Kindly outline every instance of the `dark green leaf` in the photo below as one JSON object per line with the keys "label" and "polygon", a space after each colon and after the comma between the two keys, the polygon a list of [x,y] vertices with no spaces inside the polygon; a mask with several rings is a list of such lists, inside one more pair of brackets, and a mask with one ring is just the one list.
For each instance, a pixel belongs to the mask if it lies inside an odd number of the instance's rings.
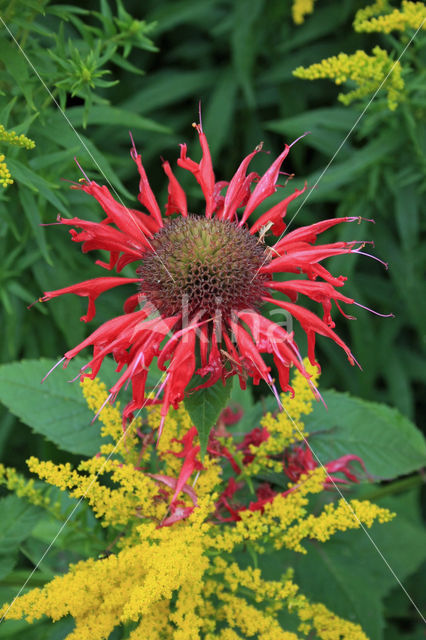
{"label": "dark green leaf", "polygon": [[40,508],[30,504],[14,495],[10,495],[0,501],[0,519],[2,524],[0,532],[0,554],[10,554],[14,552],[25,539],[31,535],[31,531],[35,526],[42,512]]}
{"label": "dark green leaf", "polygon": [[233,378],[230,378],[225,385],[220,381],[211,387],[201,389],[186,397],[184,401],[185,407],[197,429],[199,435],[202,460],[206,452],[209,434],[213,426],[215,425],[221,411],[228,403],[232,388],[232,382]]}
{"label": "dark green leaf", "polygon": [[[59,368],[49,376],[45,382],[41,384],[42,379],[56,362],[50,360],[43,359],[18,362],[0,366],[0,399],[12,413],[17,416],[34,431],[46,437],[63,450],[73,453],[90,456],[98,453],[102,440],[98,423],[92,424],[93,414],[87,407],[78,382],[70,384],[69,380],[75,377],[82,362],[71,363],[66,372]],[[104,372],[108,367],[107,362]]]}
{"label": "dark green leaf", "polygon": [[404,416],[396,410],[385,405],[354,398],[347,394],[327,390],[323,395],[328,408],[327,410],[319,403],[314,404],[314,411],[304,419],[306,430],[311,434],[310,443],[323,464],[346,454],[355,454],[362,458],[369,473],[383,479],[388,479],[417,470],[426,463],[426,444],[421,432]]}

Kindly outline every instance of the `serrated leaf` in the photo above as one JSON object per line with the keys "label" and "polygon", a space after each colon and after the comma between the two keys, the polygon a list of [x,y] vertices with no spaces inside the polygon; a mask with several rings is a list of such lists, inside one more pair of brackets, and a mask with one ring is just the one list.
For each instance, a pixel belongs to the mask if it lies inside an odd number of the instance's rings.
{"label": "serrated leaf", "polygon": [[[79,361],[70,364],[66,371],[59,370],[52,373],[42,385],[42,379],[56,362],[43,358],[40,360],[29,360],[0,366],[0,401],[34,431],[44,436],[66,452],[91,456],[99,451],[102,440],[98,423],[91,425],[94,415],[88,408],[83,396],[78,382],[71,384],[67,382],[74,377],[83,363]],[[103,369],[103,378],[106,373],[108,366]]]}
{"label": "serrated leaf", "polygon": [[296,579],[302,590],[307,591],[312,598],[319,599],[336,613],[360,623],[370,640],[381,640],[383,624],[380,599],[398,584],[395,574],[400,582],[420,566],[426,555],[426,548],[424,544],[424,534],[421,522],[414,522],[405,515],[406,494],[398,498],[389,498],[379,502],[380,506],[386,507],[397,514],[392,522],[380,525],[376,524],[369,533],[377,548],[376,548],[363,530],[347,531],[334,536],[328,543],[317,545],[309,545],[308,555],[299,558],[296,567]]}
{"label": "serrated leaf", "polygon": [[184,405],[197,429],[200,441],[201,455],[202,460],[206,452],[209,434],[213,426],[215,425],[221,411],[228,403],[232,388],[232,382],[233,378],[230,378],[225,385],[220,381],[213,386],[203,389],[197,391],[185,398]]}
{"label": "serrated leaf", "polygon": [[[319,403],[315,404],[312,412],[304,420],[306,430],[311,434],[310,443],[321,462],[325,463],[346,454],[355,454],[362,458],[369,473],[382,479],[388,479],[417,470],[426,463],[426,444],[421,432],[404,416],[395,409],[385,405],[352,397],[348,394],[331,391],[325,391],[323,396],[328,408],[327,410]],[[314,437],[315,432],[319,432],[318,437]]]}

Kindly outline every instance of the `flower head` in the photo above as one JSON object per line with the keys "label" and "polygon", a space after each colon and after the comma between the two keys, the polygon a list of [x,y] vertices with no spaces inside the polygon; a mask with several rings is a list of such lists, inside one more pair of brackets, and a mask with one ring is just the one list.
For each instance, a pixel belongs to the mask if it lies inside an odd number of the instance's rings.
{"label": "flower head", "polygon": [[[316,334],[331,338],[345,351],[351,364],[355,361],[350,349],[336,334],[330,312],[333,299],[341,312],[339,304],[355,302],[339,292],[346,278],[332,276],[322,263],[327,257],[358,252],[364,245],[353,241],[317,245],[317,237],[332,226],[360,219],[352,217],[336,218],[293,230],[286,234],[283,220],[290,202],[305,191],[298,189],[248,224],[249,217],[255,215],[262,202],[276,191],[281,167],[290,150],[288,144],[262,176],[248,170],[250,163],[262,149],[261,144],[244,159],[229,182],[216,181],[206,137],[200,124],[196,126],[202,151],[201,162],[195,162],[187,156],[187,147],[182,143],[178,166],[191,172],[201,187],[206,203],[204,214],[189,214],[186,195],[167,160],[162,165],[169,181],[165,218],[150,187],[140,155],[133,144],[130,155],[137,167],[140,178],[138,199],[143,210],[128,209],[114,199],[108,189],[86,178],[73,186],[96,198],[106,215],[100,223],[77,218],[58,218],[58,224],[69,226],[72,240],[81,244],[83,253],[98,250],[107,252],[108,259],[95,261],[103,269],[119,273],[126,265],[135,264],[134,277],[109,276],[86,281],[44,294],[43,301],[68,293],[88,298],[88,313],[80,318],[87,323],[96,315],[96,298],[105,291],[126,284],[138,289],[124,302],[124,314],[107,321],[77,346],[64,354],[68,362],[87,347],[93,348],[92,357],[81,373],[82,377],[95,378],[105,357],[112,355],[117,363],[118,379],[109,391],[112,400],[126,384],[132,383],[132,399],[123,412],[125,419],[130,419],[135,411],[148,402],[161,402],[163,422],[170,406],[177,407],[191,387],[194,374],[202,378],[197,388],[210,386],[237,374],[243,389],[249,376],[256,385],[262,379],[272,386],[271,373],[261,354],[270,353],[278,370],[281,389],[290,392],[289,372],[292,365],[310,380],[292,333],[265,317],[261,310],[265,302],[276,304],[299,322],[307,335],[310,362],[318,366],[314,352]],[[147,399],[146,387],[148,370],[155,357],[165,374],[156,398]],[[295,302],[300,294],[320,303],[325,313],[322,319]],[[305,279],[273,281],[276,273],[304,275]],[[279,238],[271,248],[263,243],[265,228]],[[286,295],[290,302],[272,298],[273,291]]]}

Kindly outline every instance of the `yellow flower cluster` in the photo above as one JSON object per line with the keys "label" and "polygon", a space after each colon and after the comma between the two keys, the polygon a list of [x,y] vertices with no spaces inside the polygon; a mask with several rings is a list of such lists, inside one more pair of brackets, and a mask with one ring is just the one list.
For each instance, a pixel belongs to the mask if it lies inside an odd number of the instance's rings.
{"label": "yellow flower cluster", "polygon": [[[19,135],[14,131],[7,132],[4,125],[0,124],[0,142],[5,142],[13,146],[22,147],[27,149],[31,149],[35,147],[35,142],[24,135],[23,134]],[[5,161],[5,155],[0,153],[0,184],[5,188],[13,182],[10,172]]]}
{"label": "yellow flower cluster", "polygon": [[34,486],[34,479],[29,480],[17,472],[14,468],[6,467],[0,463],[0,485],[4,485],[9,490],[14,492],[19,497],[24,498],[33,505],[47,507],[50,503],[48,496],[44,495],[42,491]]}
{"label": "yellow flower cluster", "polygon": [[400,9],[391,7],[387,0],[378,0],[377,2],[360,10],[356,13],[353,25],[356,32],[374,32],[389,33],[394,30],[401,31],[407,30],[408,28],[417,29],[423,24],[422,28],[426,30],[426,6],[424,2],[412,2],[408,0],[403,0]]}
{"label": "yellow flower cluster", "polygon": [[[70,566],[67,573],[54,579],[42,588],[33,589],[0,610],[7,620],[25,618],[31,623],[45,615],[56,621],[68,615],[73,616],[75,627],[66,640],[106,640],[116,627],[127,626],[129,640],[164,640],[236,640],[254,636],[260,640],[298,640],[314,631],[321,640],[367,640],[360,627],[336,616],[321,604],[311,603],[292,580],[290,569],[278,580],[268,580],[256,567],[241,568],[232,556],[232,552],[250,548],[253,554],[274,553],[283,546],[304,553],[301,541],[307,537],[325,541],[335,532],[363,525],[370,527],[373,521],[386,522],[392,517],[389,512],[365,501],[351,501],[357,520],[343,501],[327,505],[319,515],[308,515],[309,498],[322,491],[326,472],[320,467],[299,478],[285,495],[278,494],[260,510],[240,510],[240,520],[230,524],[216,522],[217,499],[225,488],[218,459],[205,457],[203,470],[196,480],[197,503],[187,516],[170,526],[159,526],[169,513],[170,489],[158,479],[177,478],[183,461],[174,454],[182,452],[182,444],[178,442],[193,424],[183,408],[170,412],[157,450],[149,426],[158,426],[158,407],[147,407],[138,425],[130,425],[124,436],[119,409],[106,405],[99,414],[103,437],[112,440],[102,453],[81,462],[76,470],[67,464],[40,461],[33,457],[28,462],[29,469],[42,479],[77,498],[86,498],[103,525],[112,528],[116,543],[107,557],[84,560]],[[302,377],[297,375],[293,382],[297,394],[290,410],[302,430],[300,418],[311,410],[312,398],[308,397]],[[36,500],[32,484],[23,482],[13,471],[0,466],[0,481],[32,502]],[[97,412],[108,397],[105,387],[97,380],[85,380],[82,390],[91,409]],[[284,418],[267,416],[267,427],[283,444],[293,442],[296,436]],[[284,610],[295,619],[298,634],[283,628],[278,615]],[[187,494],[180,494],[178,507],[185,509],[194,505]],[[155,460],[156,470],[153,475],[143,471],[150,461]]]}
{"label": "yellow flower cluster", "polygon": [[305,16],[311,14],[314,9],[314,4],[315,0],[294,0],[292,6],[292,15],[294,23],[298,25],[302,24],[305,20]]}
{"label": "yellow flower cluster", "polygon": [[362,526],[371,527],[375,520],[382,523],[390,521],[393,517],[392,513],[366,500],[361,502],[357,500],[346,501],[342,499],[336,504],[328,504],[318,516],[310,515],[288,529],[284,534],[282,540],[282,546],[301,552],[307,553],[300,543],[302,539],[310,538],[325,542],[338,531],[344,531]]}
{"label": "yellow flower cluster", "polygon": [[386,51],[377,46],[373,50],[371,56],[360,49],[351,55],[342,53],[323,60],[306,68],[299,67],[293,71],[293,75],[300,78],[312,80],[322,78],[330,78],[338,85],[347,82],[354,83],[357,87],[347,93],[339,93],[338,100],[347,105],[356,100],[371,95],[383,84],[386,89],[389,110],[394,110],[403,97],[404,82],[401,76],[401,66],[399,62],[394,62]]}
{"label": "yellow flower cluster", "polygon": [[7,132],[3,125],[0,124],[0,142],[5,142],[11,145],[28,149],[31,149],[35,147],[35,142],[24,135],[23,134],[19,135],[14,131]]}
{"label": "yellow flower cluster", "polygon": [[0,183],[5,189],[9,184],[13,184],[13,180],[11,177],[11,175],[6,163],[4,154],[0,154]]}
{"label": "yellow flower cluster", "polygon": [[[292,384],[295,394],[289,402],[288,396],[281,394],[280,398],[285,410],[274,415],[269,412],[263,416],[260,422],[260,426],[267,429],[270,437],[258,447],[250,445],[251,452],[255,455],[254,461],[247,466],[247,473],[254,475],[258,473],[260,469],[265,468],[278,472],[282,472],[282,461],[274,460],[273,456],[282,453],[287,447],[295,442],[303,440],[308,435],[305,431],[301,417],[312,412],[312,390],[304,376],[297,371],[293,379]],[[304,365],[311,377],[311,382],[315,384],[319,377],[318,370],[310,364],[308,359],[304,359]]]}

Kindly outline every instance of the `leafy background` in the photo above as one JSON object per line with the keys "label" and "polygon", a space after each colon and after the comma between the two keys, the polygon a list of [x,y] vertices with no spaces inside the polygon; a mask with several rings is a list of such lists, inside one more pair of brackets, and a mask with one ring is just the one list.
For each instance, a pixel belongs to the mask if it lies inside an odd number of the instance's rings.
{"label": "leafy background", "polygon": [[[166,191],[159,155],[173,161],[177,156],[179,142],[188,141],[190,152],[197,154],[191,122],[197,119],[199,99],[218,179],[229,179],[242,157],[262,140],[273,158],[284,145],[308,130],[312,133],[294,147],[285,170],[297,174],[291,185],[314,184],[361,112],[365,103],[343,108],[336,100],[338,89],[328,80],[310,82],[294,78],[291,71],[342,51],[369,50],[377,44],[399,55],[404,43],[391,35],[355,33],[351,25],[355,12],[364,2],[321,0],[302,26],[293,25],[290,2],[251,0],[248,12],[246,0],[155,0],[116,2],[76,2],[71,5],[29,0],[0,2],[1,17],[29,58],[27,62],[4,25],[0,25],[0,124],[32,138],[37,145],[33,151],[1,146],[15,183],[0,193],[0,283],[2,340],[0,362],[57,357],[84,337],[89,328],[78,321],[84,303],[71,297],[26,309],[43,292],[99,275],[91,260],[78,251],[62,228],[39,226],[54,222],[56,214],[97,218],[99,212],[94,201],[61,180],[79,180],[80,174],[74,155],[92,179],[110,184],[126,205],[135,206],[138,181],[129,153],[129,128],[144,159],[154,191],[164,203]],[[337,331],[347,340],[363,367],[362,373],[350,367],[335,345],[319,339],[320,360],[324,363],[321,386],[347,392],[366,401],[382,402],[400,411],[399,424],[408,419],[421,423],[425,399],[424,335],[426,300],[423,276],[426,258],[421,243],[425,164],[425,37],[420,33],[402,59],[407,96],[395,112],[390,112],[380,92],[298,214],[295,226],[338,215],[361,215],[377,222],[328,233],[330,241],[357,238],[374,240],[375,254],[390,264],[389,270],[361,255],[334,259],[333,269],[348,276],[346,294],[382,313],[394,312],[396,319],[382,319],[358,309],[356,321],[337,320]],[[23,471],[29,454],[58,461],[71,460],[77,451],[51,434],[47,440],[35,434],[9,411],[3,411],[0,428],[1,459]],[[372,636],[420,638],[418,619],[402,591],[389,582],[376,594],[389,618],[385,632],[380,624]],[[347,403],[342,406],[352,420],[352,447],[381,451],[384,458],[396,451],[386,429],[392,419],[386,413],[376,431],[354,420],[357,408]],[[408,520],[419,522],[419,475],[409,475],[379,489],[400,502]],[[422,570],[408,561],[414,545],[400,551],[409,570],[407,588],[416,600]],[[121,300],[107,294],[98,301],[98,323],[121,311]],[[179,176],[189,195],[193,211],[202,203],[193,183],[183,171]],[[317,442],[327,457],[335,444],[332,435]],[[1,388],[7,387],[11,369],[2,369]],[[407,474],[421,463],[414,464],[384,477]],[[258,158],[259,173],[270,162],[267,154]],[[32,383],[39,381],[39,369],[33,371]],[[363,592],[354,576],[354,593]],[[368,553],[360,539],[359,556]],[[26,557],[37,557],[37,544]],[[37,519],[33,511],[24,517]]]}

